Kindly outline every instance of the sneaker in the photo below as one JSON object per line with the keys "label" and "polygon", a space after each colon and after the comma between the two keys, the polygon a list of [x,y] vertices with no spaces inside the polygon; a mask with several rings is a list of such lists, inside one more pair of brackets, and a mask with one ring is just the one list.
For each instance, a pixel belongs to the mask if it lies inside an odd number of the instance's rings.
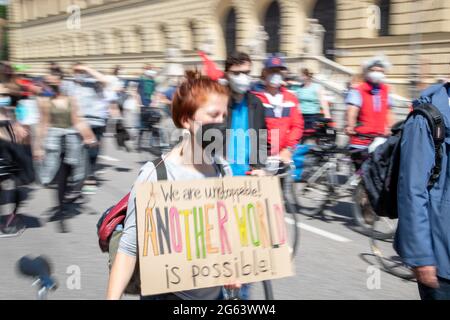
{"label": "sneaker", "polygon": [[91,175],[87,177],[84,182],[84,185],[96,185],[97,181],[96,177],[93,175]]}
{"label": "sneaker", "polygon": [[74,191],[67,194],[64,199],[64,203],[72,203],[79,200],[82,200],[83,197],[82,192],[78,191]]}
{"label": "sneaker", "polygon": [[97,188],[95,185],[85,185],[82,189],[82,193],[86,195],[89,195],[96,194]]}

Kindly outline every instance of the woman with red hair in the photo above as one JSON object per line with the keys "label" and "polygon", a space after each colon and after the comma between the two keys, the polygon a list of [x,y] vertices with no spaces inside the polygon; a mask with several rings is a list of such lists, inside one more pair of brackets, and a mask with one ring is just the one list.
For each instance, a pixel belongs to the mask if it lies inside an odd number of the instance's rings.
{"label": "woman with red hair", "polygon": [[[186,180],[203,179],[207,177],[217,177],[230,174],[230,170],[218,153],[219,146],[213,151],[209,151],[210,147],[205,134],[209,129],[216,129],[216,133],[224,134],[225,122],[227,111],[229,93],[227,88],[197,72],[190,71],[186,73],[186,79],[179,87],[174,95],[172,106],[172,117],[175,125],[185,131],[182,141],[169,152],[163,156],[156,166],[153,162],[149,162],[142,168],[136,183],[144,182],[157,181],[157,166],[165,166],[168,180]],[[120,241],[118,251],[111,270],[107,295],[107,299],[120,299],[132,276],[136,266],[136,241],[137,237],[136,224],[135,199],[136,195],[133,187],[130,195],[124,229]],[[148,297],[144,298],[160,300],[164,299],[173,300],[214,300],[220,298],[222,287],[215,287],[192,290]]]}

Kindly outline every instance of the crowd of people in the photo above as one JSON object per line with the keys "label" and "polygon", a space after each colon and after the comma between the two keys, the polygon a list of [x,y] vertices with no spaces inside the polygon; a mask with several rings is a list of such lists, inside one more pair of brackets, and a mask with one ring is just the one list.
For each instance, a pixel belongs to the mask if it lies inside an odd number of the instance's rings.
{"label": "crowd of people", "polygon": [[[252,78],[252,61],[248,53],[236,52],[227,57],[223,74],[218,80],[207,71],[177,71],[163,77],[157,68],[147,64],[138,80],[122,79],[119,66],[107,75],[81,63],[74,63],[70,70],[64,70],[54,62],[50,64],[46,75],[36,78],[27,77],[23,71],[4,61],[0,66],[0,141],[3,145],[0,158],[7,159],[6,150],[14,150],[24,160],[19,163],[27,167],[28,178],[16,179],[17,188],[34,180],[45,186],[57,184],[57,214],[63,221],[66,214],[66,204],[88,194],[94,194],[99,185],[96,169],[103,135],[111,123],[116,128],[124,128],[131,139],[139,140],[145,125],[142,119],[155,105],[166,109],[166,113],[183,133],[179,143],[161,158],[169,180],[201,179],[206,177],[264,175],[267,157],[278,156],[285,164],[290,162],[305,132],[313,130],[320,119],[333,120],[333,107],[325,97],[324,89],[314,80],[314,75],[309,69],[289,70],[282,56],[272,55],[266,59],[259,79]],[[402,209],[399,222],[398,246],[400,254],[417,272],[423,296],[449,297],[449,236],[450,217],[446,215],[450,196],[447,192],[449,181],[448,171],[442,172],[439,184],[430,190],[426,184],[428,172],[421,165],[432,166],[434,153],[424,120],[416,117],[407,123],[402,160],[399,196],[406,204]],[[390,89],[385,80],[389,65],[383,58],[375,57],[362,66],[362,81],[352,84],[345,98],[347,109],[345,132],[350,138],[349,150],[366,149],[375,136],[388,136],[395,121],[391,107]],[[123,232],[111,272],[107,298],[120,298],[130,280],[136,266],[136,221],[134,211],[135,193],[132,189]],[[217,153],[204,155],[212,161],[196,163],[194,157],[195,150],[207,151],[208,143],[199,131],[213,128],[224,133],[224,148],[220,161]],[[220,287],[181,292],[149,298],[154,299],[220,299],[222,292]],[[448,112],[448,87],[444,82],[439,89],[434,89],[425,94],[442,109],[447,127],[450,116]],[[157,181],[155,162],[148,162],[141,170],[137,181]],[[240,286],[241,298],[248,299],[250,286]],[[443,167],[447,166],[447,153],[443,153]],[[416,232],[407,231],[416,228]]]}

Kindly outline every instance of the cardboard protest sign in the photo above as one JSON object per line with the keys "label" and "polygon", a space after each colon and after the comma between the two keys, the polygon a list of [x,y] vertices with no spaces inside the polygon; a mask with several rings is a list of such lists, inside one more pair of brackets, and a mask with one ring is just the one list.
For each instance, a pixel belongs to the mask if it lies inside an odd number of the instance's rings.
{"label": "cardboard protest sign", "polygon": [[140,265],[142,295],[150,295],[224,285],[238,282],[245,283],[285,277],[293,275],[287,230],[284,218],[284,207],[278,177],[227,177],[190,181],[163,181],[136,185],[136,199],[139,261]]}

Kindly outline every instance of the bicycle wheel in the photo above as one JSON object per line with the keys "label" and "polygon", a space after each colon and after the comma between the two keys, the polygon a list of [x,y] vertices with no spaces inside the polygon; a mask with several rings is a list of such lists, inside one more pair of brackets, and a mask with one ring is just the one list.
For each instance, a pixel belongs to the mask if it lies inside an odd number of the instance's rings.
{"label": "bicycle wheel", "polygon": [[[394,252],[393,245],[393,238],[386,240],[380,240],[372,236],[370,239],[370,244],[372,252],[376,259],[379,264],[384,271],[397,277],[407,280],[414,280],[414,275],[411,269],[403,263],[400,257]],[[376,231],[378,220],[374,224],[373,229]]]}
{"label": "bicycle wheel", "polygon": [[264,292],[265,300],[274,300],[274,297],[272,284],[270,280],[265,280],[267,281],[263,281]]}
{"label": "bicycle wheel", "polygon": [[297,213],[298,209],[295,200],[295,196],[293,192],[294,188],[293,186],[294,182],[291,174],[289,174],[281,180],[282,186],[285,203],[286,213],[286,217],[285,219],[289,226],[287,226],[289,243],[292,251],[291,254],[292,259],[294,259],[296,253],[299,245],[300,238],[300,234],[298,224],[298,220]]}
{"label": "bicycle wheel", "polygon": [[292,186],[294,198],[299,213],[309,216],[317,215],[322,213],[325,208],[328,201],[330,195],[333,191],[332,185],[328,182],[326,177],[322,176],[315,182],[313,183],[308,182],[304,183],[293,183]]}
{"label": "bicycle wheel", "polygon": [[357,227],[356,231],[379,240],[390,239],[395,235],[395,227],[393,222],[389,219],[382,217],[378,217],[370,204],[363,182],[361,181],[357,186],[354,192],[353,197],[352,213]]}

